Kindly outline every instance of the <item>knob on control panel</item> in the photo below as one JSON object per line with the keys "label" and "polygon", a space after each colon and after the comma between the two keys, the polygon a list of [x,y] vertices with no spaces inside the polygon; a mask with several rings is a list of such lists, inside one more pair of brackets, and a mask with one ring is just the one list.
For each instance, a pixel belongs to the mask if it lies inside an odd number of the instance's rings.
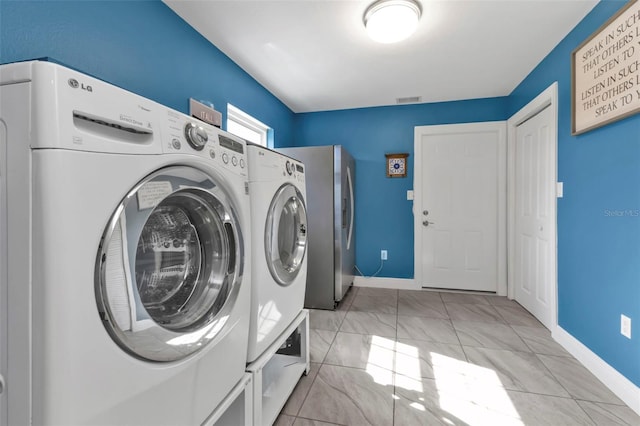
{"label": "knob on control panel", "polygon": [[185,137],[188,142],[194,149],[198,150],[202,150],[206,144],[208,140],[208,136],[205,129],[201,126],[195,124],[190,122],[185,125],[184,131]]}
{"label": "knob on control panel", "polygon": [[293,171],[293,166],[291,162],[289,161],[287,161],[286,164],[286,170],[289,175],[291,175]]}

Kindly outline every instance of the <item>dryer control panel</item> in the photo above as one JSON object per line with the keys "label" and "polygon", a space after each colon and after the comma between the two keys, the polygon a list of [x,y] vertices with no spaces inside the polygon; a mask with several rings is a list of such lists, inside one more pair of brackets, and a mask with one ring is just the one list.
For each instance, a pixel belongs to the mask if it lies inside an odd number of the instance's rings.
{"label": "dryer control panel", "polygon": [[249,180],[253,182],[262,182],[266,181],[283,182],[295,182],[304,185],[305,181],[305,166],[302,162],[287,156],[281,153],[257,144],[249,143],[248,148],[248,160],[250,164],[250,173]]}
{"label": "dryer control panel", "polygon": [[246,143],[243,139],[181,113],[167,108],[164,116],[163,153],[172,153],[191,154],[214,161],[218,165],[239,175],[247,176],[247,154]]}
{"label": "dryer control panel", "polygon": [[304,169],[304,165],[297,161],[287,157],[283,156],[284,166],[284,171],[283,175],[288,177],[292,180],[304,184],[305,180]]}

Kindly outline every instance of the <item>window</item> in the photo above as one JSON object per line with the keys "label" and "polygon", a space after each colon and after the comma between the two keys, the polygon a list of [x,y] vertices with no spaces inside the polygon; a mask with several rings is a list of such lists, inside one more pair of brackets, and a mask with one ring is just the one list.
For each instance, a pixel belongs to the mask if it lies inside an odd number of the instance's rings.
{"label": "window", "polygon": [[269,127],[256,119],[230,104],[227,104],[227,131],[246,140],[260,145],[267,146]]}

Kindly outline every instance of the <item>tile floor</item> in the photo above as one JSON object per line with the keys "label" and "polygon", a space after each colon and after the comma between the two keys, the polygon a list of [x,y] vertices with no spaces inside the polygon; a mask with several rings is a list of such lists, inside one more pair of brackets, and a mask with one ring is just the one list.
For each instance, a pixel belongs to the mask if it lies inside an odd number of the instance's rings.
{"label": "tile floor", "polygon": [[311,373],[301,379],[276,421],[276,426],[373,425],[405,426],[425,425],[640,425],[640,418],[550,337],[550,332],[518,304],[503,297],[466,294],[362,288],[353,287],[336,311],[312,310],[310,316]]}

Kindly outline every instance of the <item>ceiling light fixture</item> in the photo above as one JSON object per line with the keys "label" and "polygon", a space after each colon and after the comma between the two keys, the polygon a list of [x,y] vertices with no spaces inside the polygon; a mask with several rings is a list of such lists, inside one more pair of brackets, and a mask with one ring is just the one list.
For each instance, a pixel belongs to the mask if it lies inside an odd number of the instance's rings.
{"label": "ceiling light fixture", "polygon": [[363,20],[368,34],[373,40],[385,44],[398,42],[407,38],[414,33],[421,15],[421,8],[419,3],[414,0],[379,0],[370,5],[365,12]]}

